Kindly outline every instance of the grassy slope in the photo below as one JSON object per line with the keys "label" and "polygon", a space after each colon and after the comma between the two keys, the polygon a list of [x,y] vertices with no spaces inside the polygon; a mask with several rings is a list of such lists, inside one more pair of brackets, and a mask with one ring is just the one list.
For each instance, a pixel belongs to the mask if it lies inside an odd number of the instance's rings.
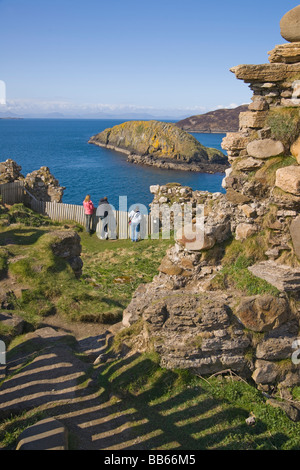
{"label": "grassy slope", "polygon": [[[32,326],[37,326],[43,317],[55,313],[62,315],[68,320],[113,323],[121,319],[122,313],[128,304],[134,291],[141,282],[149,282],[155,274],[166,249],[170,244],[170,240],[143,240],[133,245],[130,240],[102,241],[94,234],[90,237],[78,227],[66,224],[57,224],[53,226],[48,219],[36,217],[34,213],[18,204],[17,210],[13,207],[9,214],[5,213],[6,220],[9,216],[15,224],[0,227],[0,268],[3,283],[15,283],[13,287],[18,287],[19,295],[10,299],[15,313],[22,315]],[[78,229],[82,244],[82,258],[84,262],[83,275],[80,280],[76,279],[70,266],[63,260],[54,256],[51,250],[51,230],[59,228]]]}

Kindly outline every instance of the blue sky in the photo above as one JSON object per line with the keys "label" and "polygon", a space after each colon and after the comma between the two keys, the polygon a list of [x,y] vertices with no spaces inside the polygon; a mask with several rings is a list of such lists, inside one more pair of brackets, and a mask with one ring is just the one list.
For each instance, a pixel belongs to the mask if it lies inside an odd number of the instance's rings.
{"label": "blue sky", "polygon": [[250,2],[213,0],[209,1],[189,0],[152,0],[148,2],[131,0],[0,0],[0,32],[1,56],[0,79],[6,83],[7,108],[16,113],[37,110],[80,114],[102,110],[112,112],[149,111],[178,115],[188,115],[197,114],[221,107],[238,105],[250,101],[251,93],[247,85],[237,80],[229,70],[233,66],[243,63],[268,63],[268,53],[275,45],[286,42],[280,35],[279,21],[287,11],[298,5],[296,1],[254,0]]}

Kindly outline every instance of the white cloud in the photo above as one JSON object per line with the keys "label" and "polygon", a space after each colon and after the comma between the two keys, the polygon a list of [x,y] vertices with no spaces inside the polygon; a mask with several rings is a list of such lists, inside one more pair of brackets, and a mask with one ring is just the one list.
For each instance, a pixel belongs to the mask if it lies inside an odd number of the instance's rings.
{"label": "white cloud", "polygon": [[160,116],[164,116],[168,115],[173,116],[180,116],[184,115],[188,116],[194,114],[198,114],[206,112],[206,108],[202,106],[169,108],[159,108],[130,104],[89,103],[84,103],[78,104],[63,100],[42,100],[20,99],[14,99],[12,100],[7,100],[6,107],[6,111],[12,113],[19,115],[45,115],[53,113],[60,113],[68,117],[85,115],[84,116],[101,114],[102,113],[108,115],[140,114]]}

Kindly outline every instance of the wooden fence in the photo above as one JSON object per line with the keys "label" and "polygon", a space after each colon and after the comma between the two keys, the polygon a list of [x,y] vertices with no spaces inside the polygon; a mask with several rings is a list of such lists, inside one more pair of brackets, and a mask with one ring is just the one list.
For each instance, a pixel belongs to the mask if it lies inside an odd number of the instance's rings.
{"label": "wooden fence", "polygon": [[[38,201],[24,186],[23,181],[18,181],[12,183],[0,184],[0,194],[2,198],[2,202],[6,204],[24,203],[28,203],[31,209],[38,213],[48,216],[51,220],[60,222],[67,221],[72,221],[85,226],[85,215],[83,206],[79,205],[52,202]],[[126,239],[130,237],[130,227],[128,223],[128,212],[112,210],[109,214],[105,221],[108,227],[109,238],[115,238]],[[142,218],[140,234],[141,238],[147,238],[151,232],[152,220],[151,215],[145,214]],[[95,214],[93,217],[93,228],[100,237],[103,229],[103,222]]]}
{"label": "wooden fence", "polygon": [[6,204],[11,204],[20,203],[24,202],[25,194],[24,184],[22,180],[20,181],[16,181],[12,183],[10,183],[0,184],[0,194],[2,198],[2,202]]}

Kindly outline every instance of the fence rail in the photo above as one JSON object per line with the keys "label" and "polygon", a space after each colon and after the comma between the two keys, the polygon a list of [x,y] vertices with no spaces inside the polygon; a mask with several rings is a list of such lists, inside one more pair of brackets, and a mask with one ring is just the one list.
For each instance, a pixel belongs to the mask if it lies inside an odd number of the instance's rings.
{"label": "fence rail", "polygon": [[[60,222],[67,221],[72,221],[84,226],[85,224],[85,215],[83,206],[80,205],[40,201],[35,198],[24,186],[23,180],[10,183],[0,184],[0,194],[2,198],[2,202],[9,205],[17,203],[29,203],[31,209],[40,214],[48,216],[51,220]],[[108,227],[109,238],[115,238],[126,239],[130,237],[130,227],[128,223],[128,212],[112,210],[109,214],[106,220]],[[151,214],[144,214],[142,218],[140,233],[142,238],[146,238],[151,232],[152,221]],[[94,214],[92,225],[97,234],[101,234],[103,227],[103,222]]]}

